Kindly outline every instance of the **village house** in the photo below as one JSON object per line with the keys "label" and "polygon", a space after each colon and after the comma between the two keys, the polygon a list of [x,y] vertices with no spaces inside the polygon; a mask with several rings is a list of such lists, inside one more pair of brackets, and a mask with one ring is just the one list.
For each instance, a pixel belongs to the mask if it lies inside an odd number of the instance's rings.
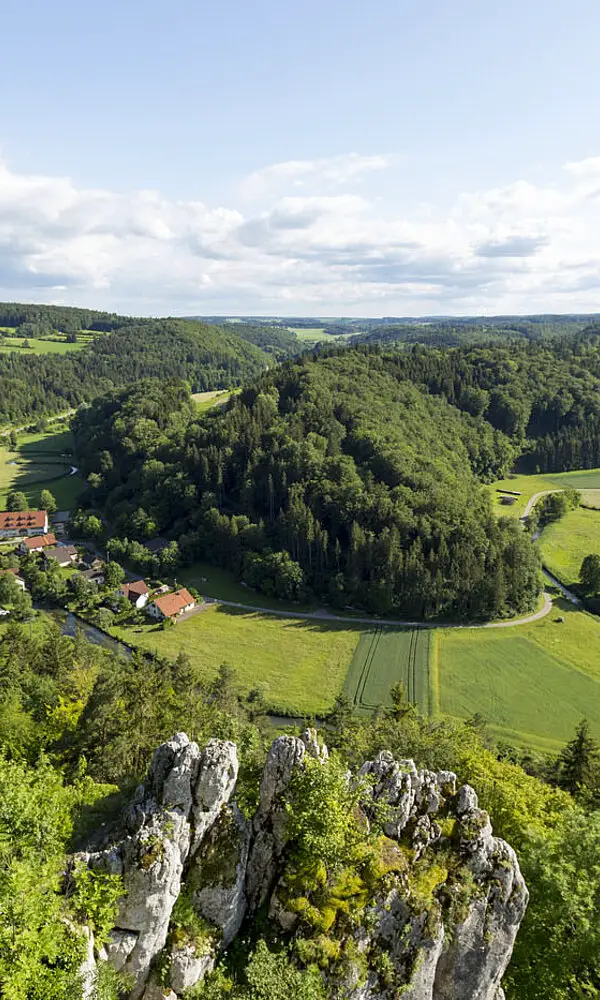
{"label": "village house", "polygon": [[186,588],[182,588],[172,593],[158,598],[151,603],[147,609],[147,614],[152,617],[160,621],[167,619],[176,619],[179,615],[192,610],[195,606],[195,600]]}
{"label": "village house", "polygon": [[44,549],[43,554],[43,558],[47,567],[50,561],[55,561],[62,568],[74,565],[79,562],[79,554],[77,548],[71,545],[58,545],[54,547]]}
{"label": "village house", "polygon": [[157,536],[156,538],[148,540],[143,543],[146,549],[155,555],[159,555],[167,548],[169,544],[168,540]]}
{"label": "village house", "polygon": [[45,533],[47,534],[37,535],[23,539],[18,546],[18,552],[24,555],[37,552],[41,552],[46,548],[51,547],[56,545],[56,536],[52,533]]}
{"label": "village house", "polygon": [[102,569],[89,568],[81,571],[76,575],[100,587],[104,585],[105,581],[105,577]]}
{"label": "village house", "polygon": [[149,597],[149,589],[144,580],[140,580],[122,584],[119,590],[119,595],[126,597],[133,606],[137,609],[142,609],[148,603]]}
{"label": "village house", "polygon": [[48,532],[48,515],[46,511],[32,510],[18,512],[0,511],[0,538],[9,538],[44,534]]}
{"label": "village house", "polygon": [[26,591],[26,585],[25,581],[19,574],[17,569],[10,568],[8,569],[0,569],[0,577],[1,577],[9,573],[13,575],[17,583],[21,590]]}

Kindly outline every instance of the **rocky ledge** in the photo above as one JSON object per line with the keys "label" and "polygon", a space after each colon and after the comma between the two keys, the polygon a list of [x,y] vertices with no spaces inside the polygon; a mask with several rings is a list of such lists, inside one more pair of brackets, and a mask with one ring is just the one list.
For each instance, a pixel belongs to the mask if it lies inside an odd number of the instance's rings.
{"label": "rocky ledge", "polygon": [[[270,918],[291,941],[300,933],[302,918],[286,893],[287,797],[294,774],[311,756],[327,767],[328,753],[311,729],[301,738],[282,735],[271,744],[262,779],[258,807],[252,819],[245,819],[233,800],[239,767],[234,743],[212,740],[202,750],[182,732],[157,749],[144,784],[140,785],[121,825],[121,838],[101,849],[84,853],[77,858],[96,870],[122,875],[125,892],[109,943],[96,953],[91,931],[87,931],[89,946],[83,982],[92,984],[96,964],[104,960],[131,977],[130,1000],[175,1000],[212,970],[217,959],[259,909],[267,907]],[[468,784],[458,788],[454,772],[418,770],[412,760],[397,760],[384,751],[347,779],[365,786],[360,808],[364,824],[379,822],[388,859],[386,872],[343,933],[343,960],[324,963],[323,974],[330,996],[342,1000],[391,1000],[400,995],[406,1000],[502,1000],[501,983],[529,897],[513,849],[493,835],[488,814],[479,808],[475,791]],[[194,933],[186,932],[186,914],[193,917]]]}

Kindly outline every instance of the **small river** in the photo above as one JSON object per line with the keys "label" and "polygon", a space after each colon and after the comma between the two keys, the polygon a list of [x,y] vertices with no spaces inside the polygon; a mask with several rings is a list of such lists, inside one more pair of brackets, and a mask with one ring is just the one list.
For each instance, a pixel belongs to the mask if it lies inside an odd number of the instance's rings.
{"label": "small river", "polygon": [[83,620],[71,612],[64,614],[59,613],[55,615],[62,627],[62,633],[67,636],[74,637],[77,631],[81,631],[89,642],[107,649],[111,652],[130,658],[132,654],[130,649],[122,643],[106,634],[99,629]]}

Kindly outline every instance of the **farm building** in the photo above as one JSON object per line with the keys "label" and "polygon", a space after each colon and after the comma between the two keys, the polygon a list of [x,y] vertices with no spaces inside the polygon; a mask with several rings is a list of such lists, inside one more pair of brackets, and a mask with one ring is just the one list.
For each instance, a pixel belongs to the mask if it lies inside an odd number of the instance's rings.
{"label": "farm building", "polygon": [[48,532],[48,515],[46,511],[32,510],[18,512],[4,511],[0,513],[0,537],[9,538],[44,534]]}
{"label": "farm building", "polygon": [[159,555],[169,544],[168,540],[158,537],[144,542],[145,548],[155,555]]}
{"label": "farm building", "polygon": [[133,606],[138,609],[145,607],[149,599],[149,589],[144,580],[140,580],[122,584],[119,590],[119,595],[126,597]]}
{"label": "farm building", "polygon": [[44,562],[48,565],[50,561],[55,561],[62,568],[74,565],[79,561],[79,553],[75,546],[68,545],[57,546],[45,549],[43,553]]}
{"label": "farm building", "polygon": [[25,539],[19,544],[18,549],[20,553],[25,555],[30,553],[41,552],[46,548],[51,547],[56,545],[56,536],[52,533],[47,533],[30,537]]}
{"label": "farm building", "polygon": [[181,589],[154,600],[148,607],[147,611],[148,615],[159,620],[170,619],[175,619],[180,615],[191,610],[195,607],[195,600],[186,588]]}
{"label": "farm building", "polygon": [[89,568],[78,573],[77,575],[83,579],[100,586],[104,585],[105,581],[105,577],[103,571],[100,569]]}

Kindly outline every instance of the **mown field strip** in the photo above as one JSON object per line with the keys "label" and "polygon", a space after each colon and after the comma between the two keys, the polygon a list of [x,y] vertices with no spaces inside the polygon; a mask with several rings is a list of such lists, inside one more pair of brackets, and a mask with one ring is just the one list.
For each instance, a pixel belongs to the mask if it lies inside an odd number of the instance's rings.
{"label": "mown field strip", "polygon": [[365,631],[362,635],[345,679],[344,692],[359,711],[370,711],[380,705],[390,705],[390,689],[398,682],[402,683],[408,699],[426,713],[430,711],[430,686],[429,673],[430,631],[426,629],[411,629],[397,630],[379,627]]}

